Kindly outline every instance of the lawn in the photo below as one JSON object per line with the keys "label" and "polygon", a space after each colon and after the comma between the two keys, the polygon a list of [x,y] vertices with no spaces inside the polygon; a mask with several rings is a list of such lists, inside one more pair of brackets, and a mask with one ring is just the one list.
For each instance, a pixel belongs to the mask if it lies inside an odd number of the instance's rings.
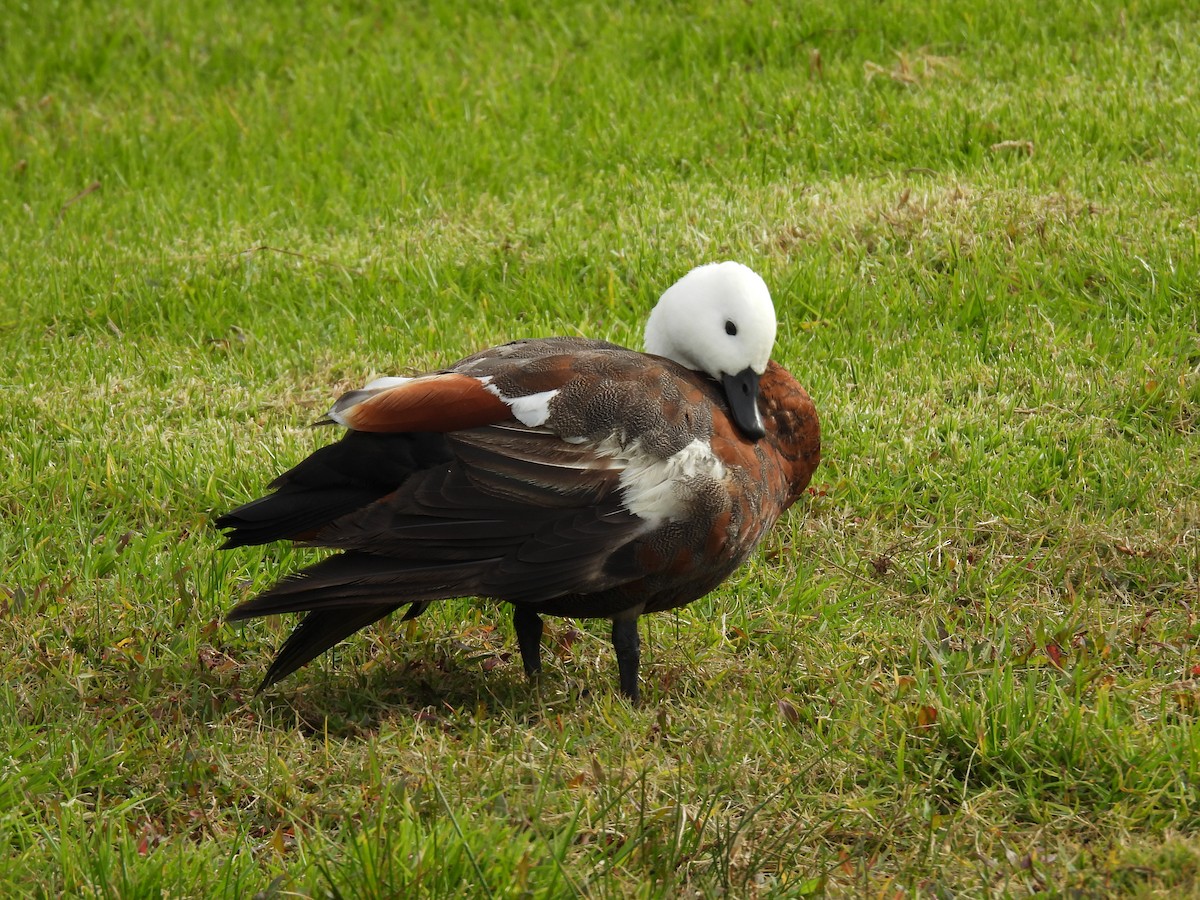
{"label": "lawn", "polygon": [[[1191,0],[698,2],[694,3],[262,2],[45,0],[0,17],[0,552],[0,895],[124,897],[667,896],[1200,896],[1200,31],[1200,11]],[[308,427],[338,394],[377,375],[415,373],[514,337],[577,333],[636,346],[657,294],[694,264],[728,257],[755,267],[772,287],[781,321],[775,356],[810,390],[822,417],[825,456],[809,492],[730,582],[683,610],[643,619],[643,706],[621,699],[605,622],[550,621],[541,683],[525,682],[506,610],[467,599],[443,603],[413,623],[381,623],[260,696],[253,691],[290,621],[224,625],[224,612],[313,556],[285,546],[221,553],[212,517],[260,493],[272,477],[333,436]]]}

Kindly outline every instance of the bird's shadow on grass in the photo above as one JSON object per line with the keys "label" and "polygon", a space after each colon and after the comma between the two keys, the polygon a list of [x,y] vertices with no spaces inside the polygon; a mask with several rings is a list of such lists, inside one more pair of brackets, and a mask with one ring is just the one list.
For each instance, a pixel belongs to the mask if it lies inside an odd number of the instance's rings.
{"label": "bird's shadow on grass", "polygon": [[[542,674],[530,680],[524,673],[517,652],[502,640],[483,640],[470,645],[446,638],[414,643],[392,643],[386,652],[365,659],[362,648],[309,665],[261,693],[255,693],[260,667],[223,652],[203,651],[170,693],[174,714],[198,723],[242,719],[281,732],[295,730],[317,738],[367,739],[383,728],[430,727],[461,736],[482,727],[534,727],[547,719],[569,718],[602,703],[610,716],[620,707],[631,714],[633,709],[618,692],[615,663],[592,664],[590,653],[576,659],[569,646],[581,636],[570,626],[549,627]],[[643,708],[705,693],[703,680],[677,659],[674,664],[643,666]],[[560,632],[571,639],[565,644],[554,636]]]}
{"label": "bird's shadow on grass", "polygon": [[419,661],[396,667],[381,663],[366,671],[343,668],[328,672],[308,670],[260,694],[239,688],[230,692],[231,703],[252,711],[262,726],[282,730],[298,730],[314,737],[350,740],[374,736],[385,725],[396,727],[407,721],[453,734],[468,733],[484,723],[535,726],[547,717],[591,703],[591,688],[554,671],[528,680],[518,664],[506,663],[486,672],[469,660],[442,662]]}

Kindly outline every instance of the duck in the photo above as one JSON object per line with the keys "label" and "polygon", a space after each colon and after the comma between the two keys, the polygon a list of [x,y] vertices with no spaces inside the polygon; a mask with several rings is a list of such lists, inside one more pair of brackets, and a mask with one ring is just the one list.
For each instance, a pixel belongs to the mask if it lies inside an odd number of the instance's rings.
{"label": "duck", "polygon": [[342,438],[317,450],[270,483],[271,492],[217,517],[227,549],[282,541],[338,551],[230,610],[227,621],[290,613],[305,614],[275,655],[258,689],[260,693],[354,633],[404,607],[402,621],[418,616],[437,600],[472,596],[511,603],[517,647],[527,677],[540,674],[543,616],[609,619],[621,693],[639,702],[640,616],[683,606],[711,592],[746,561],[781,515],[802,497],[820,460],[820,426],[813,400],[795,378],[771,357],[777,326],[774,304],[764,279],[740,262],[699,265],[666,289],[647,319],[642,353],[610,342],[573,336],[524,339],[487,349],[431,373],[378,378],[339,397],[321,423],[345,428]]}

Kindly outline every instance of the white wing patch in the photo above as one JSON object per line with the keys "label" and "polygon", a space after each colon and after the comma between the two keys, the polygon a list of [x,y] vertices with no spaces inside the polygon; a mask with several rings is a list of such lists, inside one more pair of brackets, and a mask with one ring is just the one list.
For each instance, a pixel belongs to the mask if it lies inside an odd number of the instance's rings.
{"label": "white wing patch", "polygon": [[689,482],[701,476],[721,481],[725,475],[725,466],[714,454],[708,442],[696,439],[666,460],[637,452],[636,446],[618,455],[626,457],[626,465],[619,478],[626,508],[655,527],[665,521],[679,518],[685,514]]}
{"label": "white wing patch", "polygon": [[363,391],[375,391],[393,388],[417,379],[408,377],[394,376],[384,376],[373,380],[360,389]]}
{"label": "white wing patch", "polygon": [[559,393],[558,389],[547,391],[516,398],[507,398],[501,397],[511,408],[515,417],[528,427],[539,427],[545,424],[549,418],[550,414],[549,403]]}
{"label": "white wing patch", "polygon": [[[681,519],[687,514],[696,481],[723,481],[727,472],[725,464],[715,455],[708,441],[696,438],[670,457],[664,458],[644,452],[639,440],[623,441],[620,435],[614,434],[598,442],[576,436],[558,436],[567,445],[589,445],[592,453],[578,459],[530,460],[564,469],[620,470],[618,481],[624,507],[644,521],[647,528],[655,528],[663,522]],[[517,400],[536,400],[544,405],[556,391],[550,391]],[[506,403],[514,402],[501,396]]]}
{"label": "white wing patch", "polygon": [[550,416],[549,404],[560,391],[555,389],[519,397],[507,397],[494,385],[492,376],[472,376],[477,378],[488,392],[493,394],[510,407],[515,418],[527,427],[538,428],[546,424]]}

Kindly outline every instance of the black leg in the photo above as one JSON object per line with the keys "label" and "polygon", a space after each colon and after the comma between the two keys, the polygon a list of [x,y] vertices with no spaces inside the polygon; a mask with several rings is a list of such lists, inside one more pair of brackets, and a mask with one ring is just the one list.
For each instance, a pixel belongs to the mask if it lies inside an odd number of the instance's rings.
{"label": "black leg", "polygon": [[513,621],[519,649],[527,676],[532,677],[541,672],[540,645],[543,630],[543,621],[537,613],[526,607],[518,605],[514,607]]}
{"label": "black leg", "polygon": [[640,700],[639,687],[640,641],[637,625],[637,616],[613,619],[612,640],[617,659],[619,675],[620,689],[635,704]]}

